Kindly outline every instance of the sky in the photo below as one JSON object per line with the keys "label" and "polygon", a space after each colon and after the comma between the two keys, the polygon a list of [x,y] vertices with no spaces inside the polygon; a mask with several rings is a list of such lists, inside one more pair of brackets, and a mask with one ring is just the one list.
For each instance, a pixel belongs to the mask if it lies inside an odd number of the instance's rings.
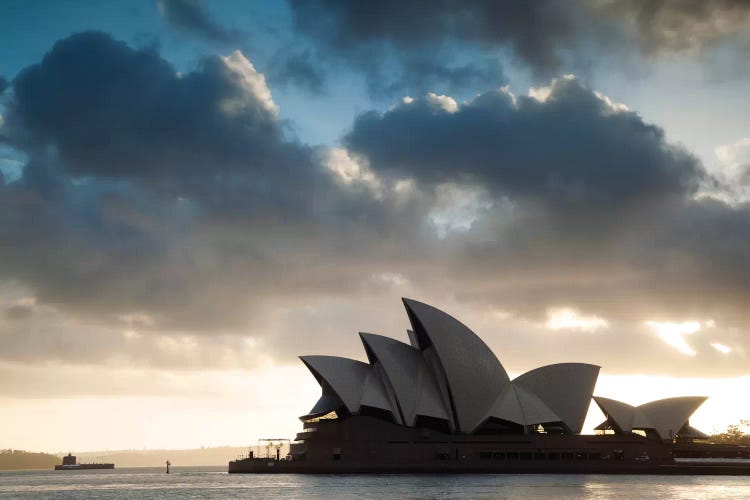
{"label": "sky", "polygon": [[[750,416],[750,51],[750,4],[741,0],[693,1],[593,0],[510,2],[290,0],[286,2],[169,0],[65,2],[5,0],[0,9],[0,447],[46,451],[243,445],[264,437],[293,436],[321,390],[296,356],[322,353],[366,359],[356,332],[367,331],[405,340],[408,322],[400,297],[431,303],[463,321],[486,341],[512,376],[551,362],[579,361],[602,366],[595,394],[637,404],[666,396],[708,395],[690,423],[711,433]],[[591,408],[586,430],[604,420],[598,409]]]}

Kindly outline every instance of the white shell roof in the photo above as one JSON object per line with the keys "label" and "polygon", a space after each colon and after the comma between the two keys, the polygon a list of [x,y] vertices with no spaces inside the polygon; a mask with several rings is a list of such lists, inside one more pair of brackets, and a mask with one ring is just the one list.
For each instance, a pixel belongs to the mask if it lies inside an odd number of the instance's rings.
{"label": "white shell roof", "polygon": [[600,397],[594,397],[595,401],[608,418],[613,421],[624,432],[628,432],[634,429],[654,429],[662,439],[667,439],[678,433],[689,418],[707,398],[698,396],[688,396],[663,399],[654,401],[635,407],[619,401]]}
{"label": "white shell roof", "polygon": [[636,408],[626,403],[607,398],[599,397],[594,397],[594,400],[608,419],[612,420],[622,432],[630,432],[633,428],[633,424],[636,411]]}
{"label": "white shell roof", "polygon": [[539,397],[549,409],[559,416],[561,421],[574,433],[580,433],[588,411],[600,368],[599,366],[581,363],[560,363],[544,366],[527,372],[513,380],[513,384],[526,390]]}
{"label": "white shell roof", "polygon": [[363,390],[362,397],[360,401],[361,405],[387,410],[392,412],[393,410],[382,381],[372,368],[367,373]]}
{"label": "white shell roof", "polygon": [[301,356],[300,358],[322,386],[324,381],[329,384],[331,388],[352,414],[359,411],[366,379],[371,367],[367,363],[342,357],[313,355],[315,356]]}
{"label": "white shell roof", "polygon": [[338,409],[342,406],[344,406],[343,402],[333,393],[329,389],[327,390],[325,386],[323,389],[323,393],[312,409],[305,415],[300,417],[300,419],[305,420],[311,418],[322,416]]}
{"label": "white shell roof", "polygon": [[495,355],[483,341],[467,327],[451,316],[436,308],[420,302],[404,298],[403,301],[415,332],[420,349],[425,350],[430,344],[434,347],[445,375],[456,421],[457,430],[467,433],[474,431],[486,418],[491,407],[510,380],[505,370]]}
{"label": "white shell roof", "polygon": [[488,417],[498,418],[522,425],[531,425],[553,422],[557,422],[562,419],[553,411],[538,397],[521,387],[515,385],[511,383],[507,385],[503,391],[499,396],[488,413]]}
{"label": "white shell roof", "polygon": [[704,403],[707,397],[687,396],[689,397],[677,397],[658,400],[638,406],[638,412],[644,415],[650,424],[652,428],[656,430],[661,437],[666,439],[677,433],[688,420],[693,413]]}
{"label": "white shell roof", "polygon": [[448,414],[443,405],[438,386],[420,351],[411,346],[388,337],[366,333],[359,333],[366,348],[371,364],[380,363],[395,393],[404,421],[408,425],[414,425],[417,415],[448,419]]}

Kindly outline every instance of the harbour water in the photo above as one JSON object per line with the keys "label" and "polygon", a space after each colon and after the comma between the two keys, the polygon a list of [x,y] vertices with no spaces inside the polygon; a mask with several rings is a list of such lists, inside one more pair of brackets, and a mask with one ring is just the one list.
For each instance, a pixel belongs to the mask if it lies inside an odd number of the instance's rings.
{"label": "harbour water", "polygon": [[544,499],[571,498],[594,499],[620,498],[659,499],[750,499],[750,477],[692,476],[617,476],[595,475],[326,475],[316,476],[294,475],[228,475],[225,467],[172,467],[172,474],[166,475],[163,468],[127,468],[111,470],[71,471],[0,471],[0,498],[63,498],[67,499],[90,498],[114,499],[197,498],[246,498],[321,499],[333,498],[364,499],[402,498],[409,499],[491,499],[524,498]]}

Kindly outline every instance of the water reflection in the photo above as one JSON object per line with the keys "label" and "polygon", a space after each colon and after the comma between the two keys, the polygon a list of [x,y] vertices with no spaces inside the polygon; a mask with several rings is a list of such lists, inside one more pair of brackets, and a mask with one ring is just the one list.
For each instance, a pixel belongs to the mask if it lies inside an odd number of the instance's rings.
{"label": "water reflection", "polygon": [[13,498],[21,496],[32,498],[96,498],[117,499],[124,498],[147,499],[171,496],[218,499],[244,497],[299,499],[335,498],[368,499],[398,498],[415,499],[449,499],[460,498],[483,499],[527,498],[544,499],[573,498],[593,499],[626,498],[659,499],[666,498],[689,499],[750,499],[750,477],[686,476],[532,475],[329,475],[313,476],[291,475],[227,475],[224,468],[173,468],[169,476],[160,468],[119,469],[114,471],[46,471],[0,472],[0,498]]}

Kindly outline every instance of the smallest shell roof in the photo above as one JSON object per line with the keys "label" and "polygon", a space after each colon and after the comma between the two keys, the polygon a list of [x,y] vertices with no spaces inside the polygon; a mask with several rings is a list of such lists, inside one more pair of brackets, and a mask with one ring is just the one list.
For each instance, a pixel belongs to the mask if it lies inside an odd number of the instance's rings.
{"label": "smallest shell roof", "polygon": [[624,432],[629,432],[634,429],[654,429],[663,440],[669,438],[673,435],[677,434],[690,417],[703,403],[708,398],[700,396],[687,396],[663,399],[650,402],[636,407],[619,401],[601,397],[594,397],[595,401],[605,415],[609,419]]}

